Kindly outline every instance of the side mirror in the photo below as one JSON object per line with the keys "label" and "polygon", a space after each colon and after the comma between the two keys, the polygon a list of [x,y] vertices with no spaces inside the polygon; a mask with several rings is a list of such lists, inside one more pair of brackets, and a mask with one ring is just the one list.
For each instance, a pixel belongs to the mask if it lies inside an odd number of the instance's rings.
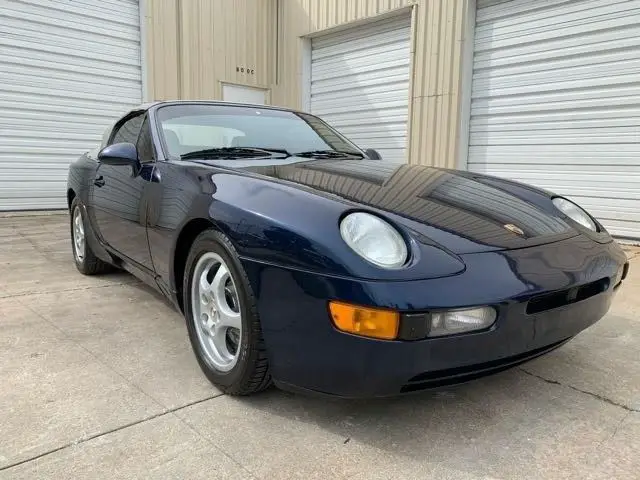
{"label": "side mirror", "polygon": [[108,165],[131,166],[136,170],[139,166],[138,154],[137,151],[136,146],[130,143],[115,143],[104,148],[99,152],[97,157],[100,162]]}
{"label": "side mirror", "polygon": [[381,160],[382,158],[380,154],[374,149],[369,148],[365,150],[365,153],[369,159],[376,160]]}

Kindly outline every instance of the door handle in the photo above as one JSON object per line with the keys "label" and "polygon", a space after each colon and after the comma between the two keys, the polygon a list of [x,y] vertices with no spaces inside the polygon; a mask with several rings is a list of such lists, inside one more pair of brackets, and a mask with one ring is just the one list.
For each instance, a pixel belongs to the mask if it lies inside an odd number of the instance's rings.
{"label": "door handle", "polygon": [[105,184],[105,180],[104,182],[103,176],[98,176],[94,181],[94,185],[100,187],[104,186]]}

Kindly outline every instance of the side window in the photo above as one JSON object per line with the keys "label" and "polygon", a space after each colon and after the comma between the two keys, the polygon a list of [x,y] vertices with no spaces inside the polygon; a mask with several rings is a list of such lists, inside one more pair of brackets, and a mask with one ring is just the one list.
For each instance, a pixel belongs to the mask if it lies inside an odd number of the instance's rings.
{"label": "side window", "polygon": [[138,115],[127,120],[118,127],[116,132],[113,136],[110,144],[125,142],[136,144],[141,125],[145,116],[143,115]]}
{"label": "side window", "polygon": [[154,151],[152,143],[150,128],[148,118],[149,117],[145,116],[136,145],[139,159],[141,163],[148,163],[154,161]]}

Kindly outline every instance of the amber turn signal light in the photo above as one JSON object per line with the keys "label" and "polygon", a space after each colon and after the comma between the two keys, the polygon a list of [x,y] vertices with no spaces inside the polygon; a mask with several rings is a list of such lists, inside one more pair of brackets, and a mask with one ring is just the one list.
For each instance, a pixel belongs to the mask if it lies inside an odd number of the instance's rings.
{"label": "amber turn signal light", "polygon": [[398,334],[400,317],[398,312],[357,306],[339,302],[330,302],[329,306],[332,320],[337,329],[346,332],[356,335],[389,340],[396,339]]}

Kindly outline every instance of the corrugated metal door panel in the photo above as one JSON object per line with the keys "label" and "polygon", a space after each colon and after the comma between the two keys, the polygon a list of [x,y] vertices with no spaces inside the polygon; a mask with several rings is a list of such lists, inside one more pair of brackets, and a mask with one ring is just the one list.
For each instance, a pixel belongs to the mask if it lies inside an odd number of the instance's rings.
{"label": "corrugated metal door panel", "polygon": [[66,177],[69,163],[86,151],[97,146],[106,127],[131,106],[139,104],[142,98],[140,56],[139,6],[137,0],[3,0],[0,12],[0,149],[0,210],[65,208],[66,204]]}
{"label": "corrugated metal door panel", "polygon": [[477,5],[468,162],[469,170],[505,177],[533,184],[572,198],[590,211],[615,235],[640,238],[640,0],[548,0],[532,2],[528,0],[479,0]]}
{"label": "corrugated metal door panel", "polygon": [[400,162],[406,162],[406,152],[410,73],[410,16],[402,16],[312,39],[311,78],[311,110],[363,148],[376,148],[385,159]]}

